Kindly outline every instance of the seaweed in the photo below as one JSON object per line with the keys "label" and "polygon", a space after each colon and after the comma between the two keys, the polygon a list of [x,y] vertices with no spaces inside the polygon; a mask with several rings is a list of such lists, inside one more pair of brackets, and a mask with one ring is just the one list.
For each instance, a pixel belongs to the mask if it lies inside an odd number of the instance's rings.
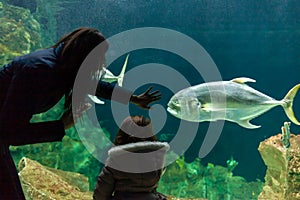
{"label": "seaweed", "polygon": [[243,177],[237,176],[233,176],[232,172],[237,165],[237,162],[232,158],[227,161],[227,167],[220,166],[210,163],[205,166],[201,165],[201,160],[197,159],[191,163],[184,162],[184,158],[182,155],[177,161],[167,166],[166,171],[160,181],[158,190],[165,194],[183,198],[204,198],[213,200],[218,199],[230,200],[235,199],[257,199],[257,197],[261,191],[263,186],[262,182],[258,180],[254,182],[247,182]]}
{"label": "seaweed", "polygon": [[290,126],[291,122],[284,122],[284,126],[281,127],[282,135],[281,141],[284,147],[287,149],[290,147]]}

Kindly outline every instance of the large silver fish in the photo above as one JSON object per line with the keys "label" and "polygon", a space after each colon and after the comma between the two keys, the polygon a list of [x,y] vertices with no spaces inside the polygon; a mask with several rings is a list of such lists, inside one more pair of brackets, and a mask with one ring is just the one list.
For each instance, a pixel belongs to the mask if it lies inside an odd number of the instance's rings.
{"label": "large silver fish", "polygon": [[[124,76],[126,69],[128,61],[129,55],[129,53],[126,57],[126,58],[121,71],[119,75],[117,76],[112,73],[112,72],[105,68],[103,68],[95,73],[95,75],[93,78],[99,81],[100,80],[105,82],[109,82],[109,83],[117,81],[117,85],[121,87],[123,83]],[[88,95],[88,96],[94,103],[99,104],[104,104],[104,102],[97,97],[93,95]]]}
{"label": "large silver fish", "polygon": [[282,106],[288,118],[295,124],[300,125],[300,122],[295,117],[292,108],[294,98],[300,86],[300,84],[298,84],[292,88],[282,100],[276,100],[260,92],[245,84],[247,82],[254,82],[256,81],[250,78],[241,77],[228,81],[209,82],[193,86],[182,90],[175,94],[170,100],[167,107],[168,112],[177,117],[188,121],[201,122],[206,121],[227,120],[238,124],[243,127],[252,129],[261,127],[250,123],[250,120],[262,114],[278,105]]}

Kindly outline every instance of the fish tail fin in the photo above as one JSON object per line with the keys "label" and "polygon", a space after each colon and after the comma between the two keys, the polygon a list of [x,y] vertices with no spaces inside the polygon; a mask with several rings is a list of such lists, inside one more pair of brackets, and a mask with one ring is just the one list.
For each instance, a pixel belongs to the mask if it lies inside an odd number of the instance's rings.
{"label": "fish tail fin", "polygon": [[291,89],[289,91],[286,95],[282,101],[283,103],[283,105],[282,105],[287,116],[292,122],[298,125],[300,125],[300,123],[296,118],[294,114],[293,108],[293,104],[294,98],[298,91],[300,87],[300,84],[297,84]]}
{"label": "fish tail fin", "polygon": [[126,58],[121,71],[117,78],[118,85],[121,86],[122,86],[125,72],[126,70],[127,65],[129,56],[130,55],[129,53],[126,57]]}

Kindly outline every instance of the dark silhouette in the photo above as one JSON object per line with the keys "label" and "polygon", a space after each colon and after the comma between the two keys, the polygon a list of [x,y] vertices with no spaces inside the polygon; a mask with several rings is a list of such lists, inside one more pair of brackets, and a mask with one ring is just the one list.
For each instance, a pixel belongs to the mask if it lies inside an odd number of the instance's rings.
{"label": "dark silhouette", "polygon": [[[98,178],[93,197],[96,200],[166,200],[166,197],[162,194],[157,192],[156,189],[164,168],[164,160],[165,154],[169,147],[168,143],[158,142],[153,134],[152,127],[149,119],[141,116],[135,116],[133,117],[127,117],[123,122],[118,132],[114,142],[116,146],[111,148],[108,152],[108,158]],[[128,171],[128,167],[132,169],[132,171]],[[140,156],[135,157],[138,153]]]}
{"label": "dark silhouette", "polygon": [[[65,134],[65,130],[73,125],[76,120],[86,108],[86,106],[83,101],[87,92],[89,92],[88,88],[83,88],[82,96],[79,96],[79,100],[83,102],[76,107],[77,112],[72,114],[72,90],[77,73],[83,61],[86,57],[97,45],[101,44],[101,54],[98,62],[100,67],[91,65],[91,69],[86,70],[92,74],[97,69],[101,69],[102,63],[105,64],[105,53],[108,48],[108,44],[103,36],[98,30],[91,28],[79,28],[64,36],[55,44],[51,47],[46,49],[42,49],[24,56],[17,57],[11,62],[3,66],[0,70],[0,177],[0,199],[25,199],[19,180],[17,172],[9,151],[9,145],[21,145],[45,142],[61,141]],[[130,95],[130,102],[148,110],[150,103],[159,99],[161,95],[158,91],[151,92],[151,88],[139,95],[134,95],[129,91],[109,83],[99,81],[96,92],[96,96],[111,99],[113,90],[120,94],[119,97],[126,95]],[[29,123],[32,115],[46,111],[56,104],[65,95],[64,114],[60,120],[36,123]],[[120,97],[113,100],[125,103]],[[87,76],[87,83],[91,78]]]}

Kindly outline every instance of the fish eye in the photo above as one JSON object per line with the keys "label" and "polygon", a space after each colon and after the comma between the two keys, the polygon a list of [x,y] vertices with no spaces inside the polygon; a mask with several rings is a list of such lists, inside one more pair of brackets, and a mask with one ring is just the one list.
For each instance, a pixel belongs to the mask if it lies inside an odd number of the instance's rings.
{"label": "fish eye", "polygon": [[176,98],[174,98],[173,101],[174,104],[178,105],[179,104],[179,100]]}

